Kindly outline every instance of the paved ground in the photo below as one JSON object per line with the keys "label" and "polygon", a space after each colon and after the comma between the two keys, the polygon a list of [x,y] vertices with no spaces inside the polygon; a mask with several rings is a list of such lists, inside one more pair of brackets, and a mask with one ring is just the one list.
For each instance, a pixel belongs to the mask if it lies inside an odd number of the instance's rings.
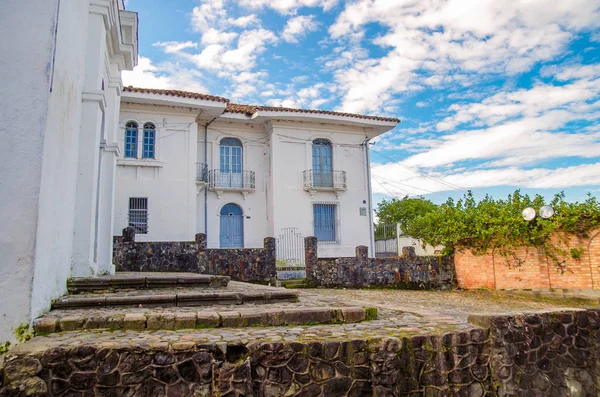
{"label": "paved ground", "polygon": [[[76,331],[59,333],[33,339],[35,344],[41,344],[45,347],[64,344],[73,345],[93,342],[108,347],[123,345],[160,348],[169,344],[182,349],[193,343],[222,342],[229,344],[248,344],[253,342],[331,340],[367,339],[404,336],[418,334],[427,335],[459,330],[468,330],[473,327],[467,322],[468,314],[538,312],[581,307],[586,305],[571,301],[558,302],[538,299],[533,297],[499,296],[483,291],[451,291],[445,292],[425,291],[377,290],[337,290],[318,289],[300,291],[300,302],[269,305],[272,309],[287,307],[297,308],[326,306],[349,307],[360,307],[373,306],[379,308],[378,320],[352,324],[317,325],[264,327],[199,329],[144,331]],[[219,306],[205,308],[196,308],[196,310],[253,310],[253,305]],[[191,309],[187,308],[151,308],[165,312]],[[115,310],[145,311],[145,308]]]}

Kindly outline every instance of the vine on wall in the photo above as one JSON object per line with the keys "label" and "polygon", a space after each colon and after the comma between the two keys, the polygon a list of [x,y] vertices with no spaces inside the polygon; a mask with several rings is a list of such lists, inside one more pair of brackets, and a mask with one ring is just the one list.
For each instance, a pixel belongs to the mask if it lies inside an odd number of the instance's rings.
{"label": "vine on wall", "polygon": [[[435,207],[426,213],[412,218],[404,224],[406,234],[422,240],[425,244],[436,245],[443,245],[447,254],[451,254],[457,249],[470,249],[475,255],[490,252],[498,253],[505,257],[509,266],[520,266],[522,262],[513,251],[513,247],[526,246],[543,248],[546,254],[563,273],[567,263],[567,258],[580,259],[584,253],[582,247],[569,247],[569,238],[573,236],[584,238],[588,237],[589,232],[600,227],[600,204],[596,198],[589,193],[585,202],[565,202],[563,192],[556,194],[549,203],[540,195],[531,197],[517,190],[505,199],[494,199],[488,195],[480,201],[476,201],[471,192],[465,194],[463,198],[456,201],[450,198],[446,203]],[[555,215],[548,219],[537,217],[531,221],[523,220],[522,210],[530,206],[537,210],[545,205],[551,205],[555,211]]]}

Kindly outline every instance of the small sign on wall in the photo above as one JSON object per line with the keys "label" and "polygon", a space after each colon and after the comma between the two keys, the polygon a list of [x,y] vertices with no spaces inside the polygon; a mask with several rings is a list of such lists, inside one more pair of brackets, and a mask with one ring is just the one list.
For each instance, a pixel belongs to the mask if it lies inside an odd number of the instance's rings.
{"label": "small sign on wall", "polygon": [[360,212],[360,216],[367,216],[367,208],[365,207],[360,207],[359,212]]}

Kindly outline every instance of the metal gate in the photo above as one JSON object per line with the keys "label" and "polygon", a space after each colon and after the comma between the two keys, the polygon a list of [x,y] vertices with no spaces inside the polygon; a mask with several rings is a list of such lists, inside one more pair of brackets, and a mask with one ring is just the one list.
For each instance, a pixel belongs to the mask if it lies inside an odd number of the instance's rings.
{"label": "metal gate", "polygon": [[298,228],[284,228],[281,235],[276,239],[276,252],[277,274],[278,279],[306,278],[305,259],[305,249],[304,236],[298,232]]}
{"label": "metal gate", "polygon": [[398,224],[379,224],[374,227],[375,253],[375,257],[391,257],[399,255],[398,241],[399,235]]}

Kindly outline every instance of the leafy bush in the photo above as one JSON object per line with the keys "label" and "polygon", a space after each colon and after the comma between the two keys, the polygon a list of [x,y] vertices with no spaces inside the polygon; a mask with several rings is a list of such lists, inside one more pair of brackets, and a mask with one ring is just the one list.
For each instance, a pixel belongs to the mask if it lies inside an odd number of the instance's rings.
{"label": "leafy bush", "polygon": [[[467,248],[477,255],[491,250],[502,254],[509,260],[518,260],[512,251],[512,247],[522,246],[542,247],[548,256],[554,259],[555,263],[561,265],[557,257],[569,254],[552,242],[552,236],[559,232],[585,237],[587,232],[600,227],[600,204],[596,198],[588,194],[588,198],[583,202],[571,203],[564,201],[564,192],[558,193],[548,204],[541,195],[530,197],[517,190],[505,199],[496,200],[489,196],[477,202],[470,191],[462,199],[455,201],[451,198],[445,203],[423,214],[408,220],[404,229],[407,235],[420,239],[427,244],[445,246],[445,254],[451,254],[456,248]],[[530,206],[537,210],[547,204],[554,208],[555,214],[549,219],[536,218],[531,221],[523,220],[522,210]]]}

